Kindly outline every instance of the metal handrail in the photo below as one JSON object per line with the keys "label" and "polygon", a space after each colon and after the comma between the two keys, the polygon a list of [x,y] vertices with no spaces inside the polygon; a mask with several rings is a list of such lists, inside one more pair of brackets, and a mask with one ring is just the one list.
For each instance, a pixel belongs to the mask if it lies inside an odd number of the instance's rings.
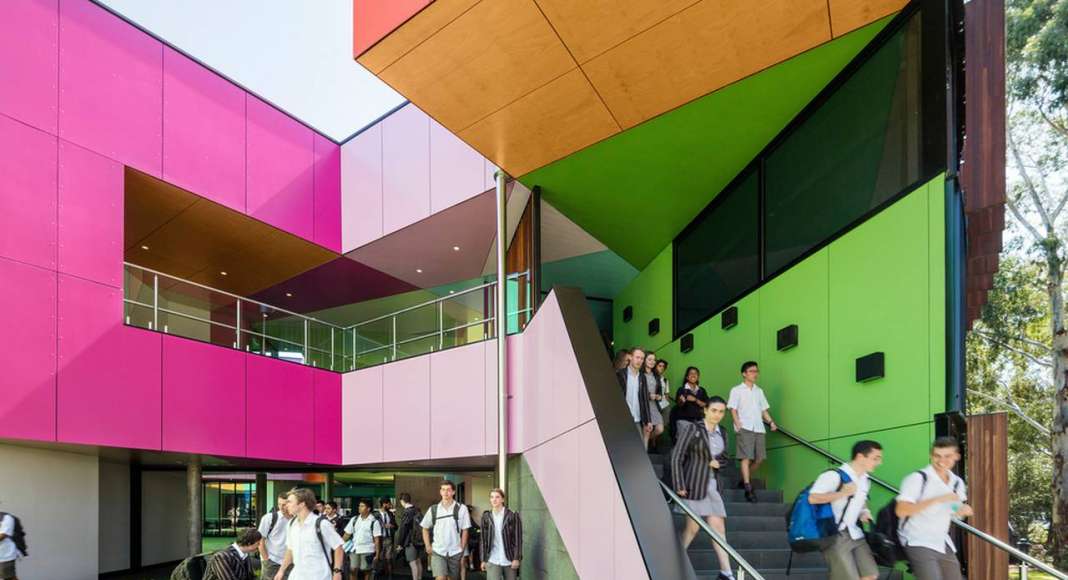
{"label": "metal handrail", "polygon": [[[982,540],[1039,569],[1061,580],[1068,580],[1068,575],[1039,560],[1001,540],[960,520],[952,519],[952,523]],[[795,441],[805,447],[823,456],[830,461],[837,463],[846,463],[845,461],[826,450],[777,425],[777,431],[783,435]],[[886,482],[869,474],[869,480],[896,495],[900,490]]]}
{"label": "metal handrail", "polygon": [[[731,546],[727,543],[726,539],[715,530],[702,518],[695,513],[682,499],[678,494],[662,481],[658,481],[663,490],[674,503],[689,517],[695,521],[702,530],[710,536],[714,543],[721,547],[742,569],[756,580],[764,580],[763,576]],[[744,575],[739,575],[739,580],[744,580]]]}

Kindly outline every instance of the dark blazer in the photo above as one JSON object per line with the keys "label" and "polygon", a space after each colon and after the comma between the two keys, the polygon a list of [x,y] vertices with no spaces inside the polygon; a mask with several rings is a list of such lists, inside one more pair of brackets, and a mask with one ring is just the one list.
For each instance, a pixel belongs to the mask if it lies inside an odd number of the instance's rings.
{"label": "dark blazer", "polygon": [[400,519],[397,535],[396,542],[398,546],[405,547],[412,545],[416,534],[421,534],[421,529],[418,529],[421,518],[421,514],[419,509],[413,505],[404,509]]}
{"label": "dark blazer", "polygon": [[[677,412],[676,417],[680,420],[696,420],[703,419],[704,409],[696,403],[681,400],[681,396],[691,394],[686,388],[685,384],[678,388],[675,394],[675,400]],[[698,385],[697,392],[692,394],[700,401],[707,403],[709,398],[706,391]]]}
{"label": "dark blazer", "polygon": [[[638,374],[639,386],[638,392],[639,402],[640,422],[642,426],[652,423],[649,413],[650,392],[644,372]],[[617,379],[621,387],[624,397],[626,396],[627,380],[628,367],[616,371]]]}
{"label": "dark blazer", "polygon": [[[708,431],[703,421],[695,422],[681,421],[677,424],[678,436],[671,457],[672,474],[674,490],[686,490],[688,499],[699,500],[706,496],[709,478],[718,476],[718,470],[712,470],[709,465],[712,457],[707,441]],[[715,429],[724,442],[724,451],[715,457],[722,467],[728,460],[726,449],[726,433],[720,425]]]}
{"label": "dark blazer", "polygon": [[235,547],[231,545],[225,549],[215,552],[209,559],[203,580],[253,580],[254,577],[251,562],[248,557],[242,558]]}
{"label": "dark blazer", "polygon": [[[512,511],[505,507],[502,529],[502,537],[504,544],[505,557],[510,561],[522,560],[522,524],[518,513]],[[488,562],[495,538],[494,520],[491,511],[487,510],[483,514],[481,520],[481,535],[480,550],[481,560],[484,564]]]}

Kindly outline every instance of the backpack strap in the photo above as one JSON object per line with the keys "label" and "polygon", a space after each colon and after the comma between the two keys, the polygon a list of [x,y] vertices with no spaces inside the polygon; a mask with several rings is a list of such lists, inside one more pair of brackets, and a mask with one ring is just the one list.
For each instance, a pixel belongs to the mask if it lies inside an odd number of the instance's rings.
{"label": "backpack strap", "polygon": [[[836,530],[840,530],[841,525],[844,520],[847,511],[852,500],[855,494],[848,496],[841,515],[836,523]],[[849,477],[841,468],[835,468],[834,470],[839,476],[840,482],[835,491],[840,491],[845,484],[845,480]]]}
{"label": "backpack strap", "polygon": [[[918,501],[921,499],[926,487],[928,481],[928,477],[925,471],[919,470],[914,473],[919,474],[922,480],[921,485]],[[911,518],[911,516],[907,516],[901,521],[898,529],[902,530]]]}
{"label": "backpack strap", "polygon": [[315,522],[315,530],[317,538],[319,542],[325,558],[329,566],[333,568],[334,564],[332,556],[325,546],[325,542],[322,534],[321,525],[326,518],[324,515],[319,515]]}
{"label": "backpack strap", "polygon": [[453,516],[458,536],[462,535],[461,534],[458,518],[460,506],[459,502],[454,503]]}
{"label": "backpack strap", "polygon": [[271,521],[268,532],[268,536],[272,532],[279,518],[279,513],[277,509],[272,511],[271,517]]}

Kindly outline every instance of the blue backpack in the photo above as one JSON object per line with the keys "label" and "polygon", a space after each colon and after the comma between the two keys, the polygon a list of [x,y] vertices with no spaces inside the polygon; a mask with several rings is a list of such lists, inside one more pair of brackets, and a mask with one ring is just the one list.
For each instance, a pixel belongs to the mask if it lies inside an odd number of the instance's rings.
{"label": "blue backpack", "polygon": [[[830,546],[837,534],[842,519],[835,520],[831,504],[829,503],[815,505],[808,502],[812,484],[799,493],[786,517],[789,543],[792,551],[800,553],[822,550]],[[831,471],[839,473],[840,481],[836,491],[841,490],[844,485],[851,482],[849,475],[837,468]],[[843,518],[851,500],[850,495],[843,510]]]}

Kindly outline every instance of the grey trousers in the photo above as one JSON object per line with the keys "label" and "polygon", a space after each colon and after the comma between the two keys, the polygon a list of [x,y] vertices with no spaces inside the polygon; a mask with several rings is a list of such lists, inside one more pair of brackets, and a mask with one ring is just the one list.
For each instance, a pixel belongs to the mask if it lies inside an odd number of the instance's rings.
{"label": "grey trousers", "polygon": [[[267,559],[261,561],[261,580],[273,580],[275,576],[280,568],[280,564]],[[288,578],[289,574],[292,569],[292,564],[284,574],[284,578]]]}
{"label": "grey trousers", "polygon": [[509,566],[502,566],[486,563],[486,580],[517,580],[518,576],[518,571]]}
{"label": "grey trousers", "polygon": [[913,573],[918,580],[962,580],[960,565],[955,553],[947,548],[945,554],[925,547],[906,547],[905,552]]}

